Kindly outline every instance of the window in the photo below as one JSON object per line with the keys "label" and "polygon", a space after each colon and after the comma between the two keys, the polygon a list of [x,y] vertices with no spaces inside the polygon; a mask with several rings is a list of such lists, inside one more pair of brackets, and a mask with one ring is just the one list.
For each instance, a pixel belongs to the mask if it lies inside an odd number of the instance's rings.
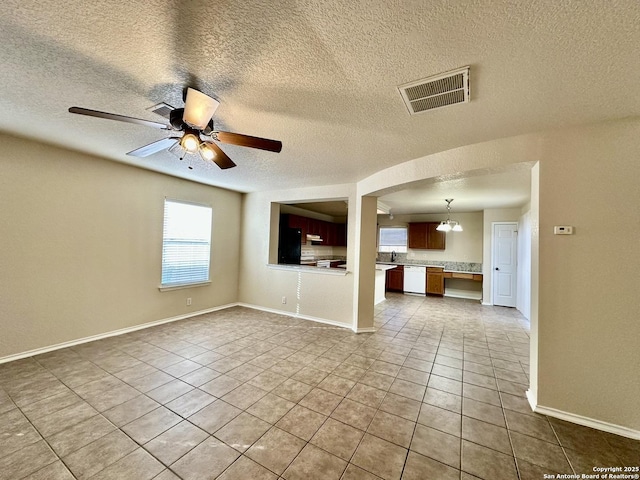
{"label": "window", "polygon": [[407,253],[407,227],[379,227],[379,241],[378,252],[390,252],[394,251],[398,253]]}
{"label": "window", "polygon": [[211,207],[171,200],[165,200],[163,231],[162,269],[162,287],[182,286],[200,283],[209,281],[212,211]]}

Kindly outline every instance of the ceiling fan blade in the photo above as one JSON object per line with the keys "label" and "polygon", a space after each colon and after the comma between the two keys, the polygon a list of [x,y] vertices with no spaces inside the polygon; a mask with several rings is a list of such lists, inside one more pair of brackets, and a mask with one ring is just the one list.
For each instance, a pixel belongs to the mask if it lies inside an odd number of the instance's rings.
{"label": "ceiling fan blade", "polygon": [[216,110],[219,105],[218,101],[197,90],[188,87],[187,91],[183,117],[183,121],[190,126],[203,131],[211,119]]}
{"label": "ceiling fan blade", "polygon": [[223,143],[240,146],[260,149],[279,153],[282,148],[282,142],[279,141],[228,132],[223,132],[215,132],[215,138],[219,141]]}
{"label": "ceiling fan blade", "polygon": [[154,128],[169,130],[170,126],[161,123],[115,114],[77,107],[70,107],[68,112],[72,113],[101,118],[120,121],[122,122],[131,123],[147,126]]}
{"label": "ceiling fan blade", "polygon": [[226,169],[235,167],[236,165],[215,143],[211,142],[206,142],[206,145],[210,147],[215,153],[215,157],[211,160],[218,165],[222,169]]}
{"label": "ceiling fan blade", "polygon": [[180,138],[171,137],[170,138],[166,138],[156,141],[127,153],[127,155],[138,157],[146,157],[156,153],[162,150],[171,148]]}

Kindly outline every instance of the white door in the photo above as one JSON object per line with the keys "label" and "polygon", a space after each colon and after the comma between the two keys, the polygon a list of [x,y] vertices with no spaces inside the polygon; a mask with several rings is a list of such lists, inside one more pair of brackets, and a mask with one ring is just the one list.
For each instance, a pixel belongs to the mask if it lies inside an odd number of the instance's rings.
{"label": "white door", "polygon": [[493,228],[493,254],[492,277],[493,305],[512,307],[516,307],[517,295],[517,223],[494,223]]}

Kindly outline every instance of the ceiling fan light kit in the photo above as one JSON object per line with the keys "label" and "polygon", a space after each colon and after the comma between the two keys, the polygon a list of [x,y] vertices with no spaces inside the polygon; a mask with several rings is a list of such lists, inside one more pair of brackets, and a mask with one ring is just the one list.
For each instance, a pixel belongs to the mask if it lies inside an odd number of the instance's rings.
{"label": "ceiling fan light kit", "polygon": [[200,141],[198,132],[194,131],[187,131],[183,136],[180,142],[181,147],[183,148],[185,152],[190,153],[197,153],[200,145]]}
{"label": "ceiling fan light kit", "polygon": [[459,222],[450,219],[450,209],[451,211],[450,205],[453,199],[444,199],[447,203],[447,208],[448,216],[446,221],[441,221],[436,230],[446,232],[452,231],[457,232],[462,232],[463,229]]}
{"label": "ceiling fan light kit", "polygon": [[187,154],[199,154],[203,160],[213,162],[222,170],[237,166],[215,142],[264,150],[279,153],[283,147],[280,141],[234,133],[214,130],[212,117],[219,105],[218,101],[199,91],[192,88],[187,88],[185,98],[185,107],[171,110],[169,104],[162,104],[164,117],[168,110],[169,125],[126,116],[77,107],[70,107],[68,112],[77,114],[141,125],[176,132],[182,132],[182,136],[170,136],[131,151],[127,155],[143,158],[167,149],[170,153],[178,155],[181,160]]}
{"label": "ceiling fan light kit", "polygon": [[215,152],[208,143],[201,143],[199,148],[199,152],[202,158],[206,161],[212,161],[215,157]]}
{"label": "ceiling fan light kit", "polygon": [[188,87],[187,91],[183,117],[183,121],[189,126],[200,130],[204,130],[214,114],[219,105],[218,101],[197,90]]}

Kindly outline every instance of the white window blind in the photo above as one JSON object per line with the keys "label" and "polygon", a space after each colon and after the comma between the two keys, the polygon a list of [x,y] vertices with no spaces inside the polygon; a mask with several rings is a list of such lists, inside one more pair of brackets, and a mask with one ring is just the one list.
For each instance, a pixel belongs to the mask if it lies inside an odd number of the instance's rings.
{"label": "white window blind", "polygon": [[162,266],[162,286],[174,286],[205,282],[209,281],[209,276],[211,241],[212,210],[210,207],[165,199],[163,235]]}
{"label": "white window blind", "polygon": [[378,252],[390,252],[394,251],[400,253],[407,253],[407,227],[379,227],[379,241]]}

